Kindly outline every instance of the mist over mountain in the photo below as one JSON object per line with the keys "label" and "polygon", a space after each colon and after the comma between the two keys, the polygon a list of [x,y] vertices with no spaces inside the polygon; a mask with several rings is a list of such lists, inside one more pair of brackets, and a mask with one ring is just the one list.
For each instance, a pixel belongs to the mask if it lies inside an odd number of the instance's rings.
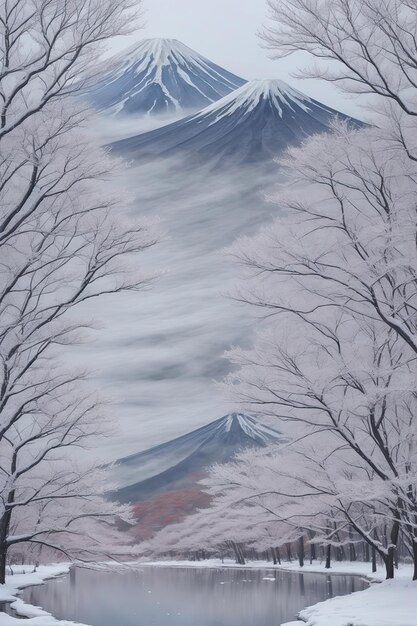
{"label": "mist over mountain", "polygon": [[220,67],[177,40],[173,39],[146,39],[132,46],[106,61],[105,67],[99,68],[94,83],[85,90],[85,95],[95,109],[118,114],[130,114],[157,115],[196,111],[216,101],[245,83],[245,80]]}
{"label": "mist over mountain", "polygon": [[328,131],[330,123],[336,116],[341,119],[348,120],[354,125],[360,125],[360,122],[334,110],[294,89],[281,80],[255,80],[245,84],[226,96],[195,114],[152,131],[121,140],[112,144],[112,150],[140,160],[159,157],[168,157],[177,154],[189,155],[194,163],[212,162],[222,164],[226,162],[234,165],[251,164],[271,160],[291,145],[297,144],[310,135]]}
{"label": "mist over mountain", "polygon": [[[108,446],[106,461],[149,447],[159,441],[161,431],[169,438],[207,423],[213,415],[222,415],[231,410],[230,403],[214,387],[232,368],[223,354],[231,345],[250,346],[254,324],[246,308],[226,295],[233,292],[237,272],[234,263],[224,252],[238,237],[254,233],[278,214],[280,207],[265,201],[286,186],[285,174],[273,160],[278,147],[301,140],[310,132],[326,131],[335,112],[279,81],[255,81],[243,86],[198,113],[139,136],[136,124],[139,119],[153,124],[159,116],[97,116],[106,128],[100,137],[103,145],[116,140],[112,147],[129,162],[117,183],[134,199],[128,213],[132,216],[159,217],[164,240],[146,253],[146,266],[163,272],[153,289],[141,298],[126,293],[101,313],[105,329],[98,331],[97,347],[80,348],[83,368],[87,362],[114,399],[119,425],[117,433]],[[130,134],[137,135],[118,142]]]}

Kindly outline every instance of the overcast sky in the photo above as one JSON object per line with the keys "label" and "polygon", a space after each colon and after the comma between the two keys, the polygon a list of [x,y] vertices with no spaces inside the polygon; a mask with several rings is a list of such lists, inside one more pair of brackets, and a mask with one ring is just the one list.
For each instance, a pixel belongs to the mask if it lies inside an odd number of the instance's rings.
{"label": "overcast sky", "polygon": [[132,36],[118,39],[114,44],[114,49],[118,51],[139,39],[153,37],[174,38],[179,40],[223,67],[247,79],[266,78],[279,78],[325,103],[350,113],[358,111],[357,102],[348,98],[326,83],[319,83],[315,81],[302,81],[291,77],[291,73],[306,62],[306,58],[302,55],[278,61],[269,58],[270,52],[262,48],[262,43],[257,34],[268,22],[266,0],[143,0],[144,28]]}

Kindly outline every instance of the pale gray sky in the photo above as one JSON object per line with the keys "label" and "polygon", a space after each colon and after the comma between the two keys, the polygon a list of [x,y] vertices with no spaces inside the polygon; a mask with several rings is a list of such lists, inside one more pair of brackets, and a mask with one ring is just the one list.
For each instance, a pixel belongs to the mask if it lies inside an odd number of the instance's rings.
{"label": "pale gray sky", "polygon": [[257,32],[268,22],[266,0],[143,0],[144,28],[131,36],[117,39],[114,43],[114,50],[118,51],[140,39],[151,37],[175,38],[227,69],[247,79],[281,78],[307,94],[329,105],[351,114],[358,113],[358,103],[338,91],[328,84],[315,81],[303,81],[292,78],[291,73],[306,62],[306,57],[300,54],[288,59],[278,61],[268,58],[269,52],[262,48]]}

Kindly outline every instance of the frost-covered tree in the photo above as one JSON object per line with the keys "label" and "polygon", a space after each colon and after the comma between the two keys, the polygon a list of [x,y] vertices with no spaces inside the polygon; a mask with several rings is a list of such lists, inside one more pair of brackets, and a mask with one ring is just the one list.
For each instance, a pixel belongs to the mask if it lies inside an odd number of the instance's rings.
{"label": "frost-covered tree", "polygon": [[100,497],[106,481],[98,488],[94,469],[80,450],[90,447],[103,427],[103,408],[89,388],[85,373],[69,366],[69,350],[91,323],[83,312],[84,303],[102,295],[142,289],[150,280],[136,269],[136,254],[155,243],[150,224],[127,220],[124,195],[112,189],[112,173],[117,165],[98,147],[89,132],[89,116],[82,103],[71,98],[101,50],[100,44],[113,35],[129,32],[134,24],[137,1],[89,0],[30,0],[22,2],[0,1],[0,495],[0,583],[4,581],[7,552],[14,545],[31,542],[76,558],[111,549],[111,541],[105,540],[116,510]]}
{"label": "frost-covered tree", "polygon": [[[305,457],[313,459],[314,441],[318,436],[328,458],[355,469],[336,503],[336,517],[344,516],[360,535],[368,539],[386,561],[388,578],[393,576],[394,550],[401,532],[416,564],[416,483],[415,360],[417,351],[416,210],[416,62],[417,6],[407,0],[281,0],[269,0],[273,24],[263,36],[277,57],[303,49],[322,62],[302,74],[331,80],[352,93],[373,94],[378,126],[357,131],[336,122],[332,133],[311,138],[302,147],[291,149],[283,161],[291,188],[272,199],[280,208],[280,218],[254,238],[244,238],[234,248],[235,257],[247,268],[246,281],[237,292],[238,299],[264,310],[269,318],[252,351],[233,351],[232,358],[242,369],[230,379],[239,396],[262,415],[279,418],[292,429],[293,446],[301,445]],[[322,475],[323,487],[338,471],[338,465]],[[306,470],[300,477],[308,487],[310,476]]]}
{"label": "frost-covered tree", "polygon": [[282,58],[302,50],[308,52],[316,62],[299,73],[303,77],[320,78],[336,84],[349,93],[372,94],[381,97],[381,101],[399,108],[407,115],[417,115],[417,103],[414,94],[417,84],[417,9],[415,0],[268,0],[270,22],[262,36],[275,58]]}
{"label": "frost-covered tree", "polygon": [[[388,531],[382,541],[369,541],[386,562],[388,577],[393,575],[395,547],[401,530],[407,539],[411,554],[415,557],[416,472],[417,468],[416,444],[417,428],[414,417],[416,408],[416,362],[413,348],[377,316],[371,303],[367,309],[364,298],[349,301],[350,285],[323,278],[323,287],[310,269],[310,254],[333,269],[338,265],[350,274],[355,264],[347,259],[349,246],[337,239],[332,245],[331,231],[323,228],[323,246],[332,246],[328,253],[321,253],[317,240],[309,246],[309,237],[320,239],[320,230],[309,220],[299,219],[298,207],[294,216],[288,208],[287,216],[254,239],[240,242],[235,250],[253,274],[251,280],[246,280],[239,297],[274,312],[274,316],[258,336],[254,350],[235,350],[230,357],[241,369],[229,378],[234,391],[251,409],[266,417],[280,419],[280,429],[285,431],[297,453],[313,459],[315,442],[320,440],[323,458],[332,459],[321,471],[323,490],[327,471],[329,481],[339,470],[346,473],[349,467],[357,468],[351,478],[352,486],[346,494],[355,494],[357,504],[361,502],[361,495],[378,494],[378,501],[382,506],[377,516],[373,513],[376,503],[368,503],[372,518]],[[363,506],[356,508],[361,522],[351,516],[352,504],[341,499],[336,508],[366,541],[369,537],[369,522],[362,516]],[[304,471],[306,484],[310,489],[311,469]],[[365,271],[359,281],[362,285],[369,276]],[[371,491],[364,489],[368,481]],[[330,493],[338,495],[332,486]],[[368,229],[366,236],[373,237]]]}

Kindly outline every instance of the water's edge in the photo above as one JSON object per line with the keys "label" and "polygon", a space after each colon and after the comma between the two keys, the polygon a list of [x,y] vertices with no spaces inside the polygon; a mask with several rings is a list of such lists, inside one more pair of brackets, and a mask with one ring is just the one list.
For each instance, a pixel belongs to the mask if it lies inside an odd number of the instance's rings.
{"label": "water's edge", "polygon": [[[234,563],[172,562],[157,562],[140,562],[130,563],[133,572],[137,567],[143,568],[152,567],[156,568],[173,569],[177,568],[184,569],[249,570],[270,572],[275,571],[285,572],[291,574],[319,574],[327,576],[351,576],[360,579],[369,584],[382,581],[381,579],[363,571],[353,571],[350,566],[345,569],[341,568],[337,570],[325,570],[321,567],[307,566],[303,567],[283,565],[274,565],[266,562],[258,563],[249,563],[245,565],[238,565]],[[47,583],[51,579],[63,578],[68,575],[71,569],[77,565],[66,564],[61,572],[45,572],[45,576],[38,576],[36,581],[22,580],[20,584],[13,588],[14,598],[0,603],[7,606],[9,610],[4,612],[19,621],[33,617],[47,616],[55,621],[56,626],[63,624],[63,620],[59,620],[43,609],[26,603],[19,597],[25,590]],[[298,614],[293,617],[301,622],[301,618]],[[109,568],[104,571],[113,571],[109,563]],[[78,626],[89,626],[83,623]],[[30,579],[31,574],[25,575]],[[23,574],[18,577],[23,579]]]}

